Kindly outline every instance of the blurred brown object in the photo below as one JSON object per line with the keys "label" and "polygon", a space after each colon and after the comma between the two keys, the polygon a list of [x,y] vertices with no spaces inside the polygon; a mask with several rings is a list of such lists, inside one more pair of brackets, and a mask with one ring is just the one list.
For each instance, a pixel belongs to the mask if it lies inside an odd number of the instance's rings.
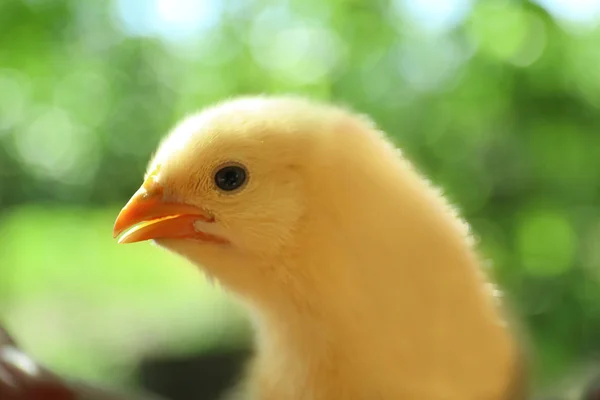
{"label": "blurred brown object", "polygon": [[593,380],[592,380],[583,393],[581,400],[600,400],[600,377],[598,377]]}
{"label": "blurred brown object", "polygon": [[118,393],[81,382],[70,381],[61,377],[44,367],[40,365],[20,349],[8,332],[0,325],[0,400],[160,400],[159,398],[145,394],[141,397],[127,394]]}
{"label": "blurred brown object", "polygon": [[1,325],[0,327],[0,346],[11,345],[15,345],[15,343],[11,336],[8,333]]}

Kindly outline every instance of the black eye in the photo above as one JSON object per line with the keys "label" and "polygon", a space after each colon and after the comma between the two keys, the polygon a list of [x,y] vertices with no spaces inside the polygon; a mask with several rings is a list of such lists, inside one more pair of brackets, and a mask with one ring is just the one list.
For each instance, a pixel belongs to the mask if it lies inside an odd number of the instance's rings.
{"label": "black eye", "polygon": [[220,189],[224,191],[232,191],[237,189],[242,186],[245,182],[247,178],[247,174],[245,169],[241,166],[237,165],[230,165],[222,168],[217,171],[214,178],[216,186]]}

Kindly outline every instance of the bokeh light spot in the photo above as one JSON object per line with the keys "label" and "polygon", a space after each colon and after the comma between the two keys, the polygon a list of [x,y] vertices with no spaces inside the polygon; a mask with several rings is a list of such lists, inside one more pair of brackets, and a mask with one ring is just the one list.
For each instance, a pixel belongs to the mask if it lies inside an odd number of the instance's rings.
{"label": "bokeh light spot", "polygon": [[393,5],[399,15],[402,16],[406,15],[418,27],[432,33],[444,33],[459,25],[468,14],[472,6],[472,0],[394,0]]}
{"label": "bokeh light spot", "polygon": [[97,153],[93,151],[97,136],[91,134],[80,126],[76,125],[66,112],[59,108],[43,109],[25,128],[15,133],[14,141],[18,155],[25,164],[29,166],[32,172],[43,178],[50,178],[67,183],[82,183],[89,179],[97,167]]}
{"label": "bokeh light spot", "polygon": [[425,92],[437,90],[444,88],[456,74],[457,70],[468,57],[468,53],[450,38],[434,38],[436,39],[418,40],[403,43],[398,54],[400,72],[412,89],[421,92]]}
{"label": "bokeh light spot", "polygon": [[520,5],[509,2],[492,2],[479,2],[474,9],[474,12],[469,22],[469,28],[471,37],[480,47],[483,51],[491,56],[503,60],[514,58],[522,48],[527,45],[529,26],[528,14],[522,9]]}
{"label": "bokeh light spot", "polygon": [[[91,127],[95,127],[105,120],[110,108],[111,100],[109,90],[105,78],[99,73],[92,71],[80,70],[76,70],[65,77],[56,87],[54,91],[54,103],[56,107],[68,110],[70,115],[77,119],[78,121]],[[95,105],[91,108],[89,104]]]}
{"label": "bokeh light spot", "polygon": [[600,19],[600,0],[533,0],[542,6],[555,17],[563,21],[570,23],[574,23],[593,26],[597,24]]}
{"label": "bokeh light spot", "polygon": [[30,83],[27,77],[17,71],[11,70],[0,70],[0,135],[4,132],[8,132],[8,129],[20,123],[25,116],[30,87]]}
{"label": "bokeh light spot", "polygon": [[253,57],[257,64],[281,79],[298,84],[314,83],[331,73],[344,54],[344,45],[334,32],[326,29],[292,20],[285,24],[288,14],[285,9],[278,8],[265,10],[255,21],[251,30],[250,45]]}
{"label": "bokeh light spot", "polygon": [[114,5],[114,13],[119,26],[128,34],[134,36],[154,36],[169,41],[177,41],[189,39],[203,31],[214,27],[220,19],[221,2],[208,0],[115,0]]}
{"label": "bokeh light spot", "polygon": [[554,276],[562,274],[572,267],[576,250],[576,237],[573,229],[565,215],[552,210],[532,209],[522,217],[516,236],[518,249],[524,266],[529,274],[535,276]]}

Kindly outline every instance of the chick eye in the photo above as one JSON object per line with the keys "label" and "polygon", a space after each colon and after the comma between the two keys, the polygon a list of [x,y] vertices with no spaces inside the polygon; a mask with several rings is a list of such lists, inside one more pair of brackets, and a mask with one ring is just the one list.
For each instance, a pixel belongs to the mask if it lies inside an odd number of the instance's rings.
{"label": "chick eye", "polygon": [[215,183],[218,188],[224,191],[232,191],[237,189],[242,186],[245,182],[247,178],[247,174],[245,169],[241,166],[237,165],[230,165],[222,168],[217,171],[214,178]]}

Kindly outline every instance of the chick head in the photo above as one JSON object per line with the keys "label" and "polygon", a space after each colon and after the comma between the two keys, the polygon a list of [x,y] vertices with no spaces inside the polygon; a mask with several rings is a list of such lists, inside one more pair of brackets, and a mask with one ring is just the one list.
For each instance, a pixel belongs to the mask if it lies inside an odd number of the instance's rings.
{"label": "chick head", "polygon": [[119,243],[130,243],[149,240],[209,267],[234,261],[248,263],[276,257],[283,248],[294,246],[295,237],[307,212],[308,197],[319,191],[317,181],[329,187],[336,178],[335,170],[328,172],[330,178],[324,178],[323,148],[341,146],[333,134],[346,116],[340,109],[292,97],[246,97],[228,101],[185,118],[164,139],[150,163],[143,184],[121,211],[114,225],[114,237],[120,236]]}

